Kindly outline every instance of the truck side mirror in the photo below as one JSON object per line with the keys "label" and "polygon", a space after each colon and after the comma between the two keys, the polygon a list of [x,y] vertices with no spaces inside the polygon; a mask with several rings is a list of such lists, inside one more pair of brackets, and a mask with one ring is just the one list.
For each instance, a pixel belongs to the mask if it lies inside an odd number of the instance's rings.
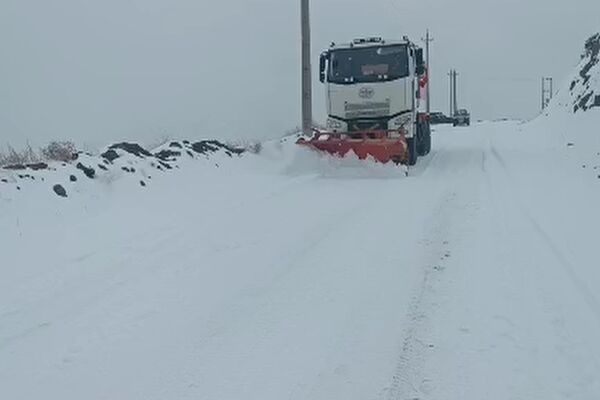
{"label": "truck side mirror", "polygon": [[320,59],[319,65],[320,75],[320,82],[323,83],[325,82],[326,72],[325,74],[326,68],[326,64],[329,57],[329,52],[325,52],[321,54]]}
{"label": "truck side mirror", "polygon": [[423,49],[418,48],[415,53],[416,71],[417,75],[423,75],[425,72],[425,68],[423,54]]}

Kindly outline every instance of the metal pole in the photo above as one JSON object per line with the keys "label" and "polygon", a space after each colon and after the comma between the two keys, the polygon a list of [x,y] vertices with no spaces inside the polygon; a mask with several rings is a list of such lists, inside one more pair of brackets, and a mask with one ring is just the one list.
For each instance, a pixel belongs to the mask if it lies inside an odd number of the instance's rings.
{"label": "metal pole", "polygon": [[543,112],[546,107],[546,103],[545,98],[546,96],[544,92],[546,91],[546,78],[542,77],[542,110]]}
{"label": "metal pole", "polygon": [[312,114],[312,80],[311,57],[310,13],[309,0],[301,0],[301,17],[302,55],[302,130],[305,135],[312,135],[312,125],[313,121]]}
{"label": "metal pole", "polygon": [[453,92],[454,96],[453,102],[454,112],[455,115],[457,112],[458,107],[457,98],[457,78],[458,74],[456,70],[454,70],[453,83],[454,88]]}
{"label": "metal pole", "polygon": [[452,117],[453,115],[453,107],[452,103],[453,99],[453,70],[450,70],[449,75],[448,73],[449,79],[449,116]]}

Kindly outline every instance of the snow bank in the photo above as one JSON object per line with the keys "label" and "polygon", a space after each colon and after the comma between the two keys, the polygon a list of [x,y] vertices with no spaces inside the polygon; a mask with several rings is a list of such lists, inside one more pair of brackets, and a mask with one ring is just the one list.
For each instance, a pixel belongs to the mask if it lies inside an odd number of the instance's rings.
{"label": "snow bank", "polygon": [[525,126],[524,131],[529,134],[520,145],[540,147],[555,149],[562,148],[568,158],[595,179],[600,179],[600,33],[592,36],[586,41],[580,61],[572,73],[565,80],[543,115]]}
{"label": "snow bank", "polygon": [[72,195],[93,192],[90,186],[104,186],[124,184],[145,187],[151,184],[154,175],[169,172],[193,160],[211,168],[219,168],[221,164],[242,156],[246,150],[225,144],[215,140],[207,140],[194,142],[184,141],[172,141],[150,151],[135,143],[121,142],[109,146],[99,155],[92,155],[84,152],[74,153],[71,162],[55,162],[6,166],[0,169],[0,200],[14,200],[20,192],[32,195],[33,191],[53,192],[60,197],[66,198]]}

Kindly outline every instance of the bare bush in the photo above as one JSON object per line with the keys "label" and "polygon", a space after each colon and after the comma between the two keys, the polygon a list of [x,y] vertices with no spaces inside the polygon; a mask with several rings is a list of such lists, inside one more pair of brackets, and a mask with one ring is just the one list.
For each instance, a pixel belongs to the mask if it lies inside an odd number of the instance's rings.
{"label": "bare bush", "polygon": [[10,145],[6,145],[6,148],[2,151],[0,151],[0,166],[15,165],[22,165],[39,162],[42,158],[31,146],[28,142],[26,147],[19,151],[14,148]]}
{"label": "bare bush", "polygon": [[56,161],[65,162],[73,160],[77,150],[73,142],[67,141],[53,141],[41,150],[42,154],[46,160],[52,161]]}

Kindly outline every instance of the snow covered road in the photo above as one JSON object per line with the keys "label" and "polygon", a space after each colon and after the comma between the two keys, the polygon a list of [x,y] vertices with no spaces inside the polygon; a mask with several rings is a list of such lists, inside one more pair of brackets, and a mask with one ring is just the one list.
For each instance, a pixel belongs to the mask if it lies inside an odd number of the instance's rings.
{"label": "snow covered road", "polygon": [[113,195],[101,193],[84,207],[53,197],[43,204],[0,201],[0,245],[0,399],[362,399],[600,399],[600,271],[597,253],[600,181],[585,172],[560,140],[537,146],[536,134],[525,135],[520,124],[508,122],[480,124],[468,129],[437,128],[433,151],[408,176],[352,177],[351,173],[324,176],[319,173],[292,174],[271,168],[267,162],[202,172],[184,168],[171,177],[157,177],[152,187]]}

